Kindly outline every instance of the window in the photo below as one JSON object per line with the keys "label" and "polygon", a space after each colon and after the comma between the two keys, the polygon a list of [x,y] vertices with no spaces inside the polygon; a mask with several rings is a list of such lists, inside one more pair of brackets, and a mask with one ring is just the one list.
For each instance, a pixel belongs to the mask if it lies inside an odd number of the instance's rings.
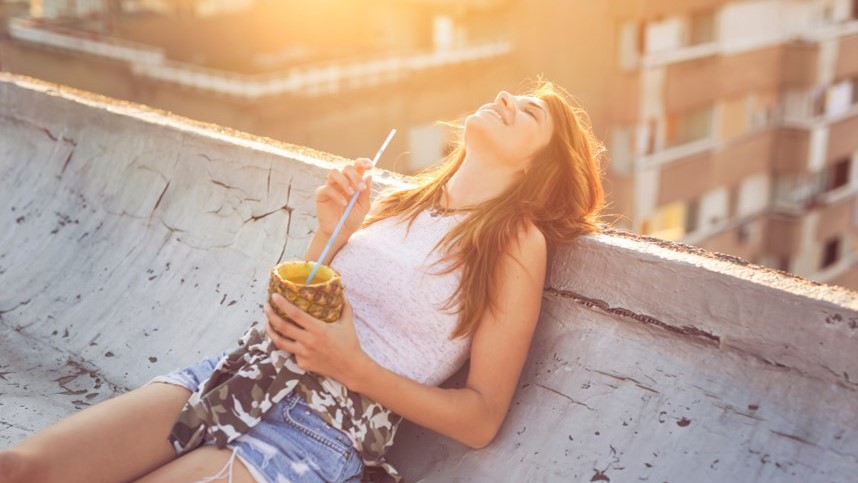
{"label": "window", "polygon": [[645,155],[649,155],[655,152],[657,139],[657,129],[658,125],[656,121],[651,119],[639,127],[639,135],[636,141],[640,152]]}
{"label": "window", "polygon": [[770,197],[770,179],[768,174],[760,174],[744,178],[740,184],[739,183],[734,215],[738,218],[744,218],[762,212],[768,205]]}
{"label": "window", "polygon": [[623,126],[617,126],[612,132],[610,166],[614,172],[622,174],[627,174],[631,172],[634,160],[632,149],[634,140],[632,134],[632,130]]}
{"label": "window", "polygon": [[639,51],[643,53],[670,51],[715,42],[717,28],[715,10],[708,9],[695,12],[687,16],[676,16],[654,19],[641,26],[638,41]]}
{"label": "window", "polygon": [[772,96],[760,95],[751,93],[746,97],[747,121],[750,129],[756,129],[763,128],[769,125],[774,115],[776,99]]}
{"label": "window", "polygon": [[692,13],[690,22],[689,45],[693,46],[695,45],[713,42],[715,39],[715,12],[712,10],[705,10]]}
{"label": "window", "polygon": [[826,92],[824,88],[816,88],[811,95],[812,97],[812,114],[814,117],[821,116],[825,111],[825,96]]}
{"label": "window", "polygon": [[727,216],[733,218],[741,218],[740,208],[739,204],[741,200],[741,184],[735,184],[729,187],[728,203],[728,207]]}
{"label": "window", "polygon": [[835,236],[826,241],[824,246],[820,268],[824,269],[832,265],[837,262],[839,258],[840,238],[839,236]]}
{"label": "window", "polygon": [[852,79],[852,89],[851,104],[858,104],[858,77]]}
{"label": "window", "polygon": [[825,92],[825,114],[829,116],[833,116],[841,114],[849,110],[853,101],[853,82],[850,78],[832,85],[827,88]]}
{"label": "window", "polygon": [[705,139],[710,137],[712,132],[713,110],[712,106],[705,107],[670,115],[667,118],[665,138],[665,143],[667,147],[671,147],[689,143]]}
{"label": "window", "polygon": [[641,225],[641,234],[672,241],[681,239],[685,234],[685,224],[687,208],[686,203],[679,201],[661,207],[649,218],[642,220]]}
{"label": "window", "polygon": [[849,158],[845,158],[836,162],[834,165],[829,168],[828,185],[827,190],[833,190],[849,184],[850,169],[851,161]]}
{"label": "window", "polygon": [[678,16],[655,20],[647,23],[645,29],[644,42],[645,52],[649,53],[674,50],[684,46],[684,38],[685,23],[683,18]]}
{"label": "window", "polygon": [[695,231],[698,227],[699,221],[699,206],[700,204],[699,199],[695,199],[690,201],[687,208],[685,220],[685,229],[686,233],[690,233]]}
{"label": "window", "polygon": [[753,227],[750,222],[742,223],[738,228],[737,233],[737,239],[739,243],[745,243],[749,242],[753,235]]}
{"label": "window", "polygon": [[834,17],[834,11],[831,5],[830,4],[826,4],[823,8],[823,19],[826,23],[830,23],[833,21]]}
{"label": "window", "polygon": [[445,50],[453,47],[455,40],[455,26],[451,17],[444,15],[437,15],[433,20],[433,45],[436,50]]}

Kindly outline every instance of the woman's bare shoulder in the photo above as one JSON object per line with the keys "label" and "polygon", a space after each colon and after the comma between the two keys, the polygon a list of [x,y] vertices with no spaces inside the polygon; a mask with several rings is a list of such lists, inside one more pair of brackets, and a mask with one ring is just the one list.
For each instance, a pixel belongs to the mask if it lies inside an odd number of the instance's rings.
{"label": "woman's bare shoulder", "polygon": [[546,238],[542,232],[533,223],[527,223],[519,229],[515,240],[508,245],[504,256],[499,260],[500,264],[498,268],[501,274],[508,276],[513,280],[520,281],[526,279],[531,281],[544,279],[548,255],[548,250]]}
{"label": "woman's bare shoulder", "polygon": [[533,257],[547,252],[547,241],[545,236],[541,230],[531,221],[527,221],[518,231],[517,236],[516,243],[512,243],[509,249],[509,254],[518,257],[519,254]]}

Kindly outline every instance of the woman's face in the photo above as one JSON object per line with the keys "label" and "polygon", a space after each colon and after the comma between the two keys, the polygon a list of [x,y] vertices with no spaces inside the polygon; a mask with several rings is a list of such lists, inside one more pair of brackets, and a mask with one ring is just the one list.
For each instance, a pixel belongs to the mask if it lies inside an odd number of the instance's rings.
{"label": "woman's face", "polygon": [[514,96],[505,91],[500,91],[493,102],[482,106],[465,120],[465,136],[466,150],[474,149],[487,155],[487,159],[491,159],[517,170],[526,169],[535,155],[548,145],[553,133],[553,123],[546,103],[539,98],[524,96]]}

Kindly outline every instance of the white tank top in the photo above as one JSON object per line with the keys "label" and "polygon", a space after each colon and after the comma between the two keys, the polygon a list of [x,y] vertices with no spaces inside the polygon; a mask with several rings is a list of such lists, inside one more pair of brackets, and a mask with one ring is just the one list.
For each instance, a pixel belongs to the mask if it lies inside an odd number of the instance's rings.
{"label": "white tank top", "polygon": [[421,383],[437,386],[457,371],[469,357],[472,336],[448,340],[458,321],[458,316],[440,310],[444,302],[457,289],[462,270],[441,276],[432,274],[446,267],[446,261],[432,268],[431,263],[441,258],[438,252],[429,253],[445,233],[463,219],[464,214],[433,217],[425,210],[415,219],[406,238],[406,222],[399,218],[387,218],[355,232],[331,261],[331,265],[342,277],[347,299],[354,309],[356,333],[362,347],[369,356],[383,367]]}

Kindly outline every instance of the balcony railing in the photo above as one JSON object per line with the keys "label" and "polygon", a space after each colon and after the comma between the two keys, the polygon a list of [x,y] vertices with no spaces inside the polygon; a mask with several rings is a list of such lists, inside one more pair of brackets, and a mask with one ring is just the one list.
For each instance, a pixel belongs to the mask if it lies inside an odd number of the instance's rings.
{"label": "balcony railing", "polygon": [[718,145],[717,141],[710,136],[701,139],[661,149],[649,154],[640,156],[640,162],[643,166],[652,167],[668,163],[677,160],[682,159],[710,151]]}
{"label": "balcony railing", "polygon": [[129,62],[135,75],[227,95],[255,99],[262,97],[286,94],[307,95],[311,96],[334,93],[357,88],[375,86],[398,81],[418,71],[495,58],[511,53],[514,45],[508,41],[499,41],[447,49],[388,53],[380,56],[343,60],[298,66],[274,74],[239,74],[166,59],[163,50],[91,32],[84,32],[26,18],[10,19],[10,31],[12,38]]}
{"label": "balcony railing", "polygon": [[158,48],[117,38],[105,36],[97,33],[74,29],[46,22],[42,22],[27,18],[9,18],[9,33],[12,38],[93,55],[140,64],[151,64],[160,62],[165,59],[164,51]]}
{"label": "balcony railing", "polygon": [[641,57],[641,66],[645,68],[650,68],[673,63],[684,62],[714,55],[719,52],[719,45],[716,41],[692,46],[687,46],[671,50],[667,50],[652,52],[648,53]]}
{"label": "balcony railing", "polygon": [[387,54],[379,57],[297,66],[278,74],[249,75],[232,73],[168,60],[157,64],[137,64],[132,67],[136,74],[154,79],[241,97],[252,98],[286,94],[313,95],[329,94],[357,88],[376,86],[400,80],[418,71],[495,58],[512,52],[512,42],[502,41],[450,49]]}
{"label": "balcony railing", "polygon": [[818,207],[832,204],[858,193],[858,183],[848,183],[833,189],[829,187],[831,174],[827,169],[808,176],[792,177],[784,177],[776,181],[773,196],[773,208],[777,211],[788,214],[799,215]]}
{"label": "balcony railing", "polygon": [[[831,101],[832,89],[818,90],[804,94],[797,94],[782,102],[783,122],[784,127],[809,129],[823,125],[830,124],[858,115],[858,92],[853,94],[849,104],[840,103],[836,105]],[[858,89],[858,86],[852,88]]]}
{"label": "balcony railing", "polygon": [[[787,31],[766,40],[745,46],[740,50],[745,51],[783,44],[791,40],[800,40],[808,42],[818,42],[829,39],[842,37],[858,33],[858,20],[852,20],[841,23],[827,24],[803,31]],[[718,40],[691,46],[683,46],[666,50],[651,52],[641,55],[638,68],[651,68],[674,63],[683,62],[716,55],[724,52],[724,47]]]}
{"label": "balcony railing", "polygon": [[799,39],[814,42],[850,35],[858,33],[858,20],[853,19],[845,22],[829,24],[826,24],[814,29],[805,32],[801,32],[798,36]]}

